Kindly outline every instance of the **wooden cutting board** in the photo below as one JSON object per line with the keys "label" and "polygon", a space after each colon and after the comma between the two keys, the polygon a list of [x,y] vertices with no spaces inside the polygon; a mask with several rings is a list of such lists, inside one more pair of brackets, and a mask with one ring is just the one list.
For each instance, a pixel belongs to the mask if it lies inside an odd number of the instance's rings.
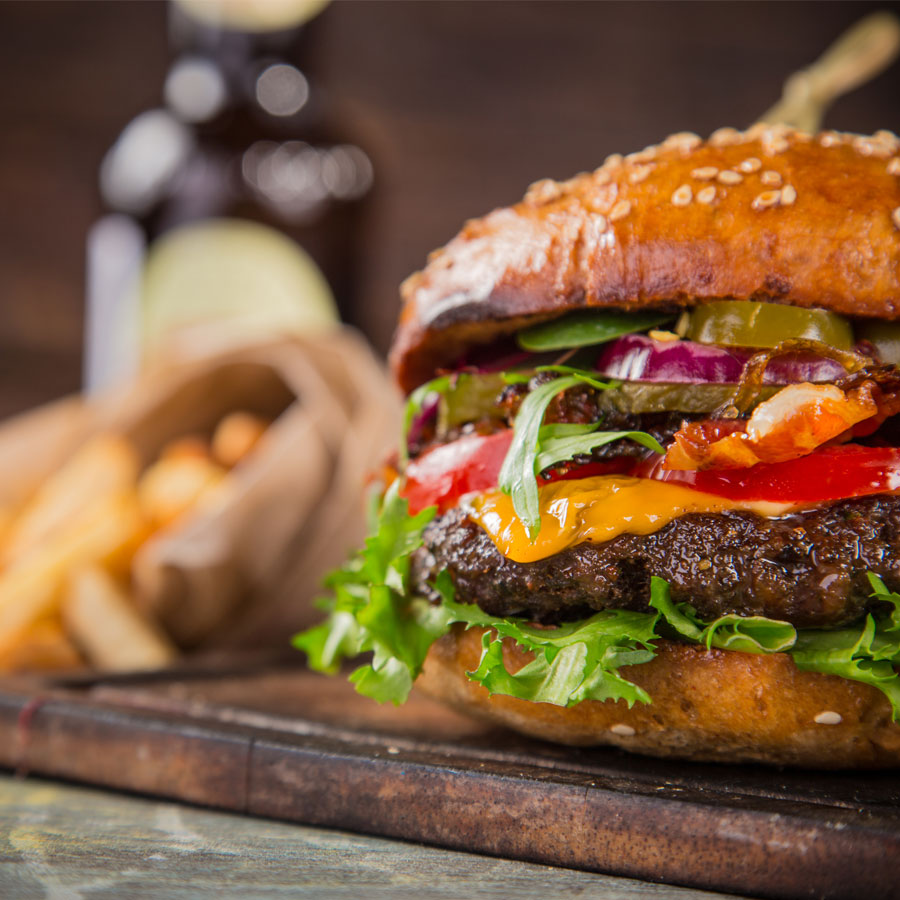
{"label": "wooden cutting board", "polygon": [[631,756],[617,750],[565,748],[526,739],[458,715],[416,695],[404,707],[382,707],[356,694],[344,679],[322,677],[290,664],[236,671],[177,673],[64,682],[0,680],[0,766],[256,815],[407,839],[436,845],[682,885],[779,898],[900,898],[900,777],[893,773],[824,773],[667,762]]}

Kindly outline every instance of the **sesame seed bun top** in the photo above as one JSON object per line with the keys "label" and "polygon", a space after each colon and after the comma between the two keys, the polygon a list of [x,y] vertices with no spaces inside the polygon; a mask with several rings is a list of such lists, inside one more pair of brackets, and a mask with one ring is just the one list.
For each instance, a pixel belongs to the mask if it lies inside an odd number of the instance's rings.
{"label": "sesame seed bun top", "polygon": [[706,141],[685,132],[626,157],[610,156],[600,168],[560,183],[544,179],[532,185],[522,202],[468,222],[448,246],[431,254],[427,267],[406,280],[401,289],[404,304],[391,353],[391,362],[401,387],[410,391],[471,347],[572,310],[595,307],[626,310],[689,306],[720,298],[769,300],[804,307],[820,307],[851,316],[900,319],[900,139],[885,130],[868,137],[826,132],[813,136],[783,127],[760,124],[744,132],[721,128]]}

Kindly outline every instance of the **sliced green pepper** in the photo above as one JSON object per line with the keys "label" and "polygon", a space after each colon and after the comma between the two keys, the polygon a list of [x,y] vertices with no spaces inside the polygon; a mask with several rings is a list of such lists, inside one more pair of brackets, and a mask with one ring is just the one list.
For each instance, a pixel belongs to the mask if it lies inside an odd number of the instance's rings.
{"label": "sliced green pepper", "polygon": [[489,374],[459,374],[452,386],[442,393],[438,409],[437,431],[440,436],[456,426],[491,416],[501,417],[496,403],[507,383],[500,372]]}
{"label": "sliced green pepper", "polygon": [[[599,411],[617,412],[634,415],[675,411],[690,414],[709,413],[728,403],[733,397],[738,386],[734,384],[680,384],[631,382],[597,394]],[[437,432],[439,436],[444,436],[453,428],[488,417],[503,418],[496,404],[507,382],[501,374],[461,374],[443,394],[439,408]],[[772,386],[761,387],[754,401],[759,402],[773,395],[779,388]],[[530,373],[522,373],[525,378]]]}
{"label": "sliced green pepper", "polygon": [[818,341],[839,349],[849,350],[854,344],[853,332],[849,321],[837,314],[821,309],[805,309],[781,304],[746,301],[716,301],[699,306],[692,311],[687,337],[700,343],[742,347],[771,348],[788,339],[801,339]]}

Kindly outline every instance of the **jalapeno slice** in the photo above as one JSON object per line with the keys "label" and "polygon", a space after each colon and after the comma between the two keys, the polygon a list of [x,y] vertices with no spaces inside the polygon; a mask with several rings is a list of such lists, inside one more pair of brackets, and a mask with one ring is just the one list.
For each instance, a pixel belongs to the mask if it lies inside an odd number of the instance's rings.
{"label": "jalapeno slice", "polygon": [[854,345],[853,331],[848,320],[837,314],[821,309],[806,309],[780,304],[746,301],[715,301],[697,307],[692,311],[687,335],[690,339],[701,343],[740,347],[771,348],[786,340],[799,339],[818,341],[839,349],[848,350]]}

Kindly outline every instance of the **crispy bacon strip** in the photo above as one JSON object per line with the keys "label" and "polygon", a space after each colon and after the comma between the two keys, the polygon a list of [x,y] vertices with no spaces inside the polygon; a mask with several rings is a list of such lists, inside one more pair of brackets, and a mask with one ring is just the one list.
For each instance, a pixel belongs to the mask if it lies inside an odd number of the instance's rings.
{"label": "crispy bacon strip", "polygon": [[854,435],[854,426],[864,423],[863,430],[869,434],[885,418],[900,412],[900,385],[894,374],[877,371],[864,378],[858,372],[836,384],[816,384],[804,383],[788,386],[758,406],[747,420],[725,419],[685,424],[675,435],[664,460],[663,469],[688,470],[746,468],[761,462],[769,463],[780,462],[804,456],[826,443],[847,440]]}

